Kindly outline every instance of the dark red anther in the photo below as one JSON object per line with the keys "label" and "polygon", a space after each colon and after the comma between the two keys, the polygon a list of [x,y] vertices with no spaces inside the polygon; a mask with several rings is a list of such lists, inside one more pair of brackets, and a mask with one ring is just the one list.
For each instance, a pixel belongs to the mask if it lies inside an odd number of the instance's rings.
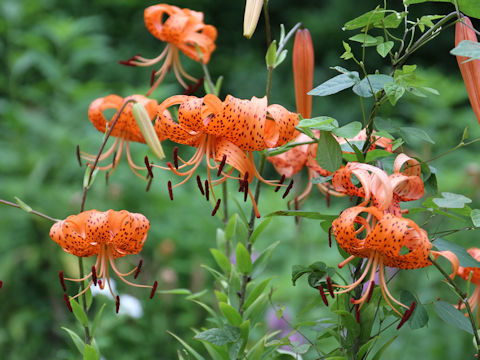
{"label": "dark red anther", "polygon": [[118,294],[116,297],[116,305],[115,303],[116,307],[116,310],[115,310],[117,314],[119,312],[120,304],[120,299]]}
{"label": "dark red anther", "polygon": [[148,192],[150,189],[153,179],[154,178],[149,178],[148,183],[146,188],[146,192]]}
{"label": "dark red anther", "polygon": [[155,281],[152,287],[152,289],[150,294],[150,298],[151,300],[154,296],[158,285],[158,283],[159,282]]}
{"label": "dark red anther", "polygon": [[294,202],[294,208],[295,210],[299,210],[299,206],[298,197],[295,197]]}
{"label": "dark red anther", "polygon": [[331,233],[332,231],[332,226],[330,226],[328,230],[328,233],[329,247],[333,246],[332,245]]}
{"label": "dark red anther", "polygon": [[205,194],[202,184],[201,180],[199,175],[197,175],[196,179],[198,187],[202,195],[206,195]]}
{"label": "dark red anther", "polygon": [[134,279],[136,279],[137,278],[139,274],[143,263],[143,259],[140,259],[138,264],[137,267],[136,271],[134,275]]}
{"label": "dark red anther", "polygon": [[414,301],[413,301],[409,309],[406,311],[405,312],[399,323],[397,327],[397,330],[399,330],[408,320],[411,316],[416,306],[416,302]]}
{"label": "dark red anther", "polygon": [[102,280],[100,279],[97,280],[98,286],[102,289],[103,289],[102,284]]}
{"label": "dark red anther", "polygon": [[330,203],[331,197],[329,192],[327,192],[326,195],[326,203],[328,209],[330,207]]}
{"label": "dark red anther", "polygon": [[289,193],[293,185],[293,179],[292,179],[286,189],[282,197],[283,200]]}
{"label": "dark red anther", "polygon": [[205,196],[207,201],[209,201],[209,185],[208,180],[205,180],[205,184],[204,182],[205,188]]}
{"label": "dark red anther", "polygon": [[282,176],[277,186],[274,191],[274,192],[278,192],[285,180],[285,175],[282,175]]}
{"label": "dark red anther", "polygon": [[335,299],[334,289],[333,291],[332,281],[330,276],[327,276],[326,280],[327,282],[327,286],[329,293],[333,299],[334,297]]}
{"label": "dark red anther", "polygon": [[139,55],[140,57],[140,54],[136,54],[138,55],[133,56],[130,58],[126,60],[119,60],[118,63],[122,65],[129,66],[137,66],[131,62],[136,60]]}
{"label": "dark red anther", "polygon": [[148,173],[148,175],[152,180],[154,176],[153,173],[152,168],[149,161],[148,156],[145,156],[144,160]]}
{"label": "dark red anther", "polygon": [[170,180],[168,182],[168,189],[170,200],[174,201],[173,200],[173,195],[172,184]]}
{"label": "dark red anther", "polygon": [[248,181],[245,181],[244,184],[244,189],[243,187],[244,193],[244,202],[246,202],[249,191],[249,185]]}
{"label": "dark red anther", "polygon": [[64,292],[66,292],[66,287],[64,279],[64,275],[62,270],[60,270],[59,273],[59,277],[60,283],[62,287]]}
{"label": "dark red anther", "polygon": [[214,208],[211,215],[214,216],[218,210],[221,202],[221,199],[218,199]]}
{"label": "dark red anther", "polygon": [[80,153],[80,148],[78,144],[76,147],[76,154],[78,162],[80,167],[82,166],[82,163]]}
{"label": "dark red anther", "polygon": [[149,83],[151,88],[153,86],[155,79],[155,70],[152,70],[151,73],[150,78],[150,82]]}
{"label": "dark red anther", "polygon": [[359,322],[360,324],[360,308],[359,304],[355,304],[355,318],[358,324]]}
{"label": "dark red anther", "polygon": [[202,76],[193,86],[193,84],[188,86],[184,93],[184,95],[190,95],[196,92],[203,84],[204,79]]}
{"label": "dark red anther", "polygon": [[217,177],[219,177],[221,175],[222,171],[225,166],[227,158],[228,157],[224,154],[221,162],[218,169],[217,173]]}
{"label": "dark red anther", "polygon": [[178,169],[179,165],[178,164],[178,146],[175,146],[173,150],[173,162],[175,169]]}
{"label": "dark red anther", "polygon": [[375,285],[375,282],[372,280],[369,284],[368,292],[369,290],[369,292],[366,299],[366,302],[369,303],[373,294],[374,289]]}
{"label": "dark red anther", "polygon": [[70,299],[68,297],[66,293],[64,293],[63,297],[67,307],[70,312],[73,312],[73,310],[70,303]]}
{"label": "dark red anther", "polygon": [[3,281],[0,281],[0,290],[3,286]]}
{"label": "dark red anther", "polygon": [[322,285],[318,286],[318,289],[320,293],[322,299],[325,305],[328,306],[329,304],[322,286],[320,286]]}
{"label": "dark red anther", "polygon": [[112,161],[112,169],[114,169],[116,165],[116,161],[117,151],[115,150]]}
{"label": "dark red anther", "polygon": [[92,277],[92,281],[95,286],[97,285],[97,275],[95,266],[92,266],[91,271]]}
{"label": "dark red anther", "polygon": [[243,179],[238,179],[239,181],[239,187],[238,192],[242,192],[243,190],[243,183],[244,185]]}
{"label": "dark red anther", "polygon": [[462,299],[459,299],[458,306],[457,304],[457,309],[460,310],[461,308],[462,303],[463,303]]}
{"label": "dark red anther", "polygon": [[110,174],[111,173],[107,172],[106,171],[105,176],[106,185],[108,185],[109,180],[109,176]]}

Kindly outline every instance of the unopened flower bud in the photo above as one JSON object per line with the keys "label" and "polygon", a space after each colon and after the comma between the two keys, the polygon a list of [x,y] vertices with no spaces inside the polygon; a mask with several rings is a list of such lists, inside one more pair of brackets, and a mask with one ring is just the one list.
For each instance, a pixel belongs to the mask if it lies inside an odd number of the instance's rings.
{"label": "unopened flower bud", "polygon": [[152,121],[149,116],[144,106],[140,103],[135,103],[132,107],[132,111],[138,126],[147,144],[154,154],[160,159],[164,159],[165,155],[163,149],[153,126]]}
{"label": "unopened flower bud", "polygon": [[303,118],[311,118],[312,96],[306,94],[313,88],[314,62],[314,53],[312,39],[310,33],[307,29],[299,29],[296,33],[293,49],[293,68],[295,91],[295,96],[297,111],[301,114]]}
{"label": "unopened flower bud", "polygon": [[246,4],[244,16],[244,26],[243,35],[249,39],[253,34],[256,28],[263,5],[264,0],[246,0]]}

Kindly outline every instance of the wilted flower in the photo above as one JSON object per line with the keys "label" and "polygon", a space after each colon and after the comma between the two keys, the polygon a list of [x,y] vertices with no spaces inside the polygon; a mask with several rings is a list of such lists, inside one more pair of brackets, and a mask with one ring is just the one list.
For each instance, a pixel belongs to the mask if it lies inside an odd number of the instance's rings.
{"label": "wilted flower", "polygon": [[[469,58],[461,56],[457,56],[457,61],[465,84],[470,102],[479,123],[480,123],[480,59],[473,60]],[[465,16],[460,21],[456,23],[455,32],[455,46],[458,46],[461,41],[468,40],[477,42],[477,38],[471,22],[469,18]]]}
{"label": "wilted flower", "polygon": [[[184,184],[194,174],[205,156],[207,163],[207,178],[204,191],[198,176],[197,181],[202,192],[208,197],[209,190],[213,191],[213,187],[231,178],[239,180],[241,190],[250,196],[258,217],[259,214],[248,186],[255,176],[261,181],[271,185],[277,185],[277,183],[263,179],[258,172],[254,164],[252,151],[258,151],[282,145],[291,140],[295,133],[295,127],[298,122],[298,115],[290,112],[281,106],[273,104],[268,107],[266,97],[259,99],[254,97],[250,100],[238,99],[228,95],[223,103],[217,96],[209,94],[202,98],[190,96],[172,96],[159,105],[158,110],[161,135],[175,142],[196,147],[197,150],[190,160],[185,161],[174,151],[174,164],[169,163],[168,168],[177,175],[185,178],[174,187]],[[178,123],[173,120],[167,109],[176,105],[180,105],[178,111]],[[220,179],[212,180],[211,170],[215,171]],[[231,176],[234,169],[239,170],[239,176]],[[224,171],[225,164],[232,165],[230,170]]]}
{"label": "wilted flower", "polygon": [[156,280],[153,286],[134,284],[124,278],[134,273],[136,278],[140,269],[141,263],[129,272],[124,273],[118,270],[114,262],[115,259],[130,254],[136,254],[140,252],[146,239],[150,224],[148,220],[144,215],[137,213],[131,213],[125,210],[119,211],[110,210],[105,212],[100,212],[96,210],[89,210],[76,215],[72,215],[63,220],[56,223],[50,228],[50,237],[67,252],[79,257],[88,257],[96,255],[97,259],[89,274],[79,279],[63,278],[63,272],[60,273],[60,279],[65,291],[64,279],[69,281],[80,282],[89,280],[87,288],[72,298],[77,297],[83,293],[93,284],[99,284],[102,289],[107,283],[111,291],[109,267],[115,272],[119,279],[131,286],[148,288],[152,289],[150,298],[154,295],[157,285]]}
{"label": "wilted flower", "polygon": [[[114,154],[113,158],[110,164],[105,166],[99,167],[100,170],[114,170],[120,161],[125,146],[128,163],[132,171],[138,176],[144,178],[136,170],[147,170],[146,167],[135,164],[132,159],[130,152],[130,141],[144,143],[146,142],[137,124],[132,111],[132,103],[128,103],[119,115],[118,112],[126,101],[132,100],[143,105],[152,121],[155,118],[158,104],[156,100],[147,98],[141,95],[136,95],[130,96],[125,99],[117,95],[108,95],[108,96],[96,99],[90,104],[88,112],[89,119],[98,131],[105,133],[112,120],[107,120],[102,112],[108,109],[118,110],[112,118],[119,116],[117,121],[110,135],[117,138],[110,148],[99,156],[99,162],[102,162]],[[82,152],[81,157],[91,162],[95,161],[96,156]],[[156,123],[154,128],[157,136],[161,137],[159,131],[159,125]]]}
{"label": "wilted flower", "polygon": [[172,67],[178,81],[184,88],[188,87],[183,79],[184,78],[197,83],[197,80],[185,72],[179,60],[179,50],[192,59],[206,64],[209,62],[211,54],[215,49],[215,42],[217,35],[217,31],[214,26],[204,24],[203,19],[203,13],[187,9],[181,9],[175,6],[164,4],[158,4],[146,8],[144,14],[145,24],[148,30],[157,38],[168,43],[160,55],[152,59],[143,58],[139,54],[126,61],[121,61],[122,64],[132,66],[151,66],[165,59],[163,64],[160,69],[153,73],[152,80],[157,77],[147,95],[151,94],[156,87],[160,84],[167,73]]}

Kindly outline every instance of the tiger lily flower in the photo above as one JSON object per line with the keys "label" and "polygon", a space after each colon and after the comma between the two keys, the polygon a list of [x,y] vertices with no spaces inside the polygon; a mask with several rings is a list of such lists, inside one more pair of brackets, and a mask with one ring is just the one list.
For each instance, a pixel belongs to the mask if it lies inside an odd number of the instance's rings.
{"label": "tiger lily flower", "polygon": [[[107,283],[110,290],[110,267],[120,280],[131,286],[153,289],[150,296],[152,298],[156,290],[157,282],[152,286],[135,284],[124,278],[134,273],[136,278],[140,269],[141,263],[129,272],[124,273],[118,270],[114,262],[116,258],[123,257],[129,254],[137,254],[142,250],[150,225],[149,221],[144,215],[137,213],[131,213],[125,210],[119,211],[110,210],[105,212],[100,212],[96,210],[89,210],[76,215],[69,216],[65,219],[54,224],[50,230],[50,237],[67,252],[78,257],[88,257],[96,255],[97,259],[89,274],[79,279],[62,277],[64,272],[60,272],[60,279],[65,292],[66,290],[64,280],[75,282],[82,282],[89,279],[87,287],[72,298],[80,296],[93,284],[99,283],[102,290]],[[111,290],[113,298],[115,296]]]}
{"label": "tiger lily flower", "polygon": [[[177,79],[184,88],[188,88],[184,78],[193,82],[199,81],[187,73],[183,68],[180,62],[179,55],[179,50],[187,56],[196,61],[205,64],[209,62],[211,54],[216,49],[215,42],[217,35],[217,31],[214,26],[204,24],[203,19],[203,13],[187,9],[181,9],[175,6],[164,4],[158,4],[146,8],[144,14],[145,25],[150,33],[161,41],[167,42],[165,49],[156,57],[152,59],[148,59],[137,55],[128,60],[119,63],[130,66],[151,66],[165,59],[164,63],[157,71],[152,73],[152,84],[151,89],[147,92],[147,96],[151,94],[163,80],[165,76],[172,68]],[[153,82],[155,77],[158,78]]]}
{"label": "tiger lily flower", "polygon": [[[100,170],[114,170],[122,157],[123,149],[125,146],[128,163],[132,171],[139,177],[144,178],[137,170],[147,170],[146,167],[135,164],[132,159],[130,152],[130,141],[144,143],[146,142],[137,124],[132,111],[132,103],[127,104],[119,115],[118,112],[126,101],[132,100],[143,105],[152,121],[155,118],[158,104],[156,100],[147,98],[141,95],[136,95],[130,96],[125,99],[117,95],[108,95],[108,96],[96,99],[90,104],[88,112],[89,119],[98,131],[105,133],[110,121],[107,120],[102,112],[108,109],[114,109],[118,111],[112,118],[119,117],[110,135],[117,138],[109,149],[104,152],[99,158],[100,163],[114,154],[112,162],[108,165],[99,167]],[[81,151],[80,156],[88,161],[95,162],[96,156]],[[159,125],[156,123],[154,128],[157,136],[159,133]]]}
{"label": "tiger lily flower", "polygon": [[[479,322],[479,311],[480,307],[478,305],[480,301],[480,268],[476,267],[467,267],[467,268],[459,266],[457,271],[457,275],[470,282],[476,286],[473,292],[468,299],[468,303],[472,311],[475,310],[475,314],[477,323]],[[480,248],[473,247],[467,250],[467,251],[475,260],[480,261]],[[464,309],[466,305],[462,304],[459,304],[458,309]],[[465,315],[468,316],[468,314]]]}
{"label": "tiger lily flower", "polygon": [[[228,95],[223,103],[216,95],[209,94],[202,98],[191,96],[172,96],[159,105],[158,110],[160,131],[160,135],[177,143],[196,147],[197,151],[189,160],[185,161],[174,152],[174,164],[168,163],[168,168],[152,165],[164,169],[168,169],[184,179],[173,187],[179,186],[191,178],[202,161],[206,157],[208,178],[205,191],[208,195],[208,186],[213,193],[213,186],[223,183],[228,178],[239,179],[246,198],[248,192],[258,217],[259,214],[251,192],[248,188],[248,184],[256,177],[262,182],[272,185],[277,185],[276,181],[269,181],[262,178],[254,165],[253,152],[282,145],[292,139],[295,134],[295,127],[298,122],[298,115],[290,112],[281,106],[275,104],[268,106],[266,97],[260,99],[255,97],[250,100],[241,100]],[[178,123],[173,120],[168,111],[169,108],[178,104]],[[212,180],[211,170],[215,170],[219,179]],[[239,176],[231,176],[234,169],[239,170]],[[226,163],[232,167],[229,171],[223,171]],[[198,176],[196,181],[201,184]],[[177,160],[181,162],[180,167]]]}
{"label": "tiger lily flower", "polygon": [[[385,266],[401,269],[416,269],[430,266],[429,253],[435,257],[443,256],[452,262],[453,272],[457,272],[458,260],[451,251],[431,251],[432,245],[425,230],[421,229],[414,221],[389,213],[385,213],[374,207],[356,206],[345,210],[341,214],[332,224],[332,231],[340,247],[352,256],[339,263],[339,268],[344,266],[356,257],[360,257],[368,259],[363,268],[363,272],[357,280],[349,285],[332,285],[342,290],[334,292],[338,294],[349,292],[361,284],[369,274],[367,289],[359,299],[350,301],[361,307],[370,297],[373,290],[375,276],[378,270],[379,285],[383,296],[388,305],[398,314],[403,316],[392,303],[409,310],[409,307],[394,298],[388,290],[385,278]],[[408,250],[407,254],[402,254],[403,250]]]}
{"label": "tiger lily flower", "polygon": [[[461,56],[456,56],[457,60],[467,91],[470,102],[479,123],[480,123],[480,59],[472,60],[469,58]],[[456,23],[455,32],[455,46],[458,46],[461,41],[466,40],[477,42],[477,37],[473,28],[473,26],[469,18],[465,16],[460,21]]]}
{"label": "tiger lily flower", "polygon": [[301,114],[303,118],[311,118],[312,96],[307,94],[313,87],[314,63],[314,52],[312,40],[310,33],[307,29],[299,29],[296,33],[294,42],[292,64],[293,62],[293,70],[295,90],[296,110]]}

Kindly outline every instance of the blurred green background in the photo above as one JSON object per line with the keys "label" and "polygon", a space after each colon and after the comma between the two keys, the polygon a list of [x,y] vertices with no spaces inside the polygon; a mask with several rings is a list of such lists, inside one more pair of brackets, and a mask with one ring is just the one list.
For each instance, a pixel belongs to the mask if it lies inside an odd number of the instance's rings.
{"label": "blurred green background", "polygon": [[[146,57],[156,56],[165,46],[148,33],[143,24],[143,9],[156,2],[133,0],[104,0],[84,2],[72,0],[2,0],[0,5],[0,198],[11,201],[16,195],[37,210],[59,219],[79,211],[84,169],[79,167],[75,155],[77,143],[85,152],[96,153],[103,137],[88,121],[87,106],[96,98],[110,94],[127,95],[147,92],[151,68],[123,67],[116,62],[139,53]],[[0,351],[2,359],[78,359],[78,353],[61,326],[76,328],[73,318],[66,310],[58,280],[58,270],[75,275],[77,260],[50,240],[48,234],[51,223],[10,207],[0,206],[0,279],[5,282],[0,294]],[[105,211],[110,208],[141,212],[149,218],[152,225],[143,253],[144,265],[138,283],[149,283],[158,278],[161,289],[187,288],[192,291],[213,290],[213,278],[199,266],[213,263],[208,249],[215,246],[215,229],[222,226],[221,220],[209,216],[212,206],[201,197],[193,181],[175,189],[175,201],[169,201],[165,185],[170,175],[157,171],[150,193],[145,192],[145,183],[130,172],[123,160],[106,185],[101,173],[88,196],[87,208]],[[436,144],[412,141],[403,150],[427,160],[457,145],[465,127],[470,127],[470,138],[480,137],[480,129],[469,103],[456,61],[448,52],[453,47],[454,31],[451,27],[414,55],[408,63],[418,64],[426,85],[437,89],[441,95],[418,99],[409,95],[401,99],[395,108],[387,105],[378,114],[398,125],[417,126],[427,131]],[[140,298],[143,314],[141,318],[114,314],[114,301],[105,297],[95,297],[94,312],[105,301],[108,305],[96,337],[104,359],[174,359],[181,346],[165,331],[170,330],[197,347],[191,328],[199,328],[205,321],[207,313],[199,306],[179,295],[159,296],[150,301],[145,291],[116,284],[120,293]],[[325,234],[314,220],[302,220],[297,227],[292,218],[275,218],[256,246],[259,251],[275,241],[280,243],[264,276],[274,276],[275,304],[288,308],[294,322],[319,319],[325,316],[316,293],[301,279],[294,288],[290,279],[292,264],[307,265],[320,259],[332,267],[342,259],[336,250],[328,248]],[[264,96],[266,73],[264,62],[265,40],[263,17],[252,40],[242,38],[244,1],[178,0],[175,5],[205,12],[205,22],[216,26],[219,33],[216,50],[209,65],[213,77],[224,76],[222,95],[231,94],[240,98]],[[270,5],[273,36],[278,39],[281,22],[288,29],[300,21],[311,31],[316,55],[315,85],[337,74],[328,67],[338,65],[353,70],[359,70],[338,57],[344,52],[341,42],[355,33],[341,30],[345,22],[378,5],[377,1],[305,1],[271,0]],[[473,352],[470,335],[448,327],[431,310],[428,328],[412,331],[405,325],[384,358],[411,359],[468,358]],[[461,193],[473,199],[472,208],[480,208],[480,146],[476,144],[434,161],[440,191]],[[402,272],[391,284],[391,291],[398,294],[403,289],[415,290],[425,304],[430,304],[438,297],[451,302],[456,301],[433,269]],[[314,116],[331,115],[342,124],[362,120],[358,98],[348,90],[332,96],[314,99]],[[293,111],[295,107],[290,55],[274,74],[272,100]],[[259,206],[262,214],[286,208],[286,201],[265,186]],[[437,3],[411,6],[411,17],[452,12],[452,6]],[[347,204],[340,202],[327,210],[323,196],[314,190],[304,209],[337,213]],[[154,95],[157,100],[183,92],[170,73]],[[366,53],[368,71],[388,71],[388,65],[372,49]],[[466,247],[476,245],[478,232],[471,231],[447,238]],[[432,230],[467,226],[458,222],[433,219]],[[194,76],[201,76],[201,67],[182,55],[183,66]],[[140,163],[146,151],[143,145],[133,144],[133,157]],[[120,260],[122,269],[134,267],[140,257],[131,256]],[[306,172],[296,178],[295,193],[301,192],[306,180]],[[267,178],[277,177],[272,167],[267,165]],[[213,304],[211,291],[202,299]],[[164,143],[168,157],[173,145]],[[77,291],[74,286],[69,286],[70,295]],[[238,211],[231,200],[230,211]]]}

